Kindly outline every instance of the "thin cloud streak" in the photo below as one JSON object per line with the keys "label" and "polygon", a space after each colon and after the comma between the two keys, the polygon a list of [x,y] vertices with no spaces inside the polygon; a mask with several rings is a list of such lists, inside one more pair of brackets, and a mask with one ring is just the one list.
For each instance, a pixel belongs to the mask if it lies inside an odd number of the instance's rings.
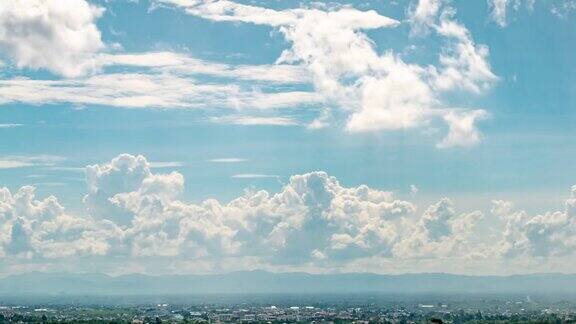
{"label": "thin cloud streak", "polygon": [[226,116],[224,117],[215,117],[210,120],[216,123],[249,126],[295,126],[299,124],[293,119],[289,117],[270,117],[248,116]]}
{"label": "thin cloud streak", "polygon": [[0,129],[5,128],[14,128],[23,126],[23,124],[9,123],[7,124],[0,124]]}
{"label": "thin cloud streak", "polygon": [[231,178],[244,179],[250,179],[269,178],[278,178],[281,176],[276,175],[258,174],[236,174],[231,176],[233,177]]}
{"label": "thin cloud streak", "polygon": [[249,159],[239,158],[217,158],[213,159],[207,160],[208,162],[217,163],[234,163],[247,162],[248,160]]}
{"label": "thin cloud streak", "polygon": [[67,160],[63,157],[51,155],[37,155],[35,156],[5,156],[0,158],[0,169],[9,169],[29,167],[42,166],[52,166],[59,162]]}
{"label": "thin cloud streak", "polygon": [[149,162],[150,167],[153,168],[159,169],[162,168],[176,168],[185,166],[186,165],[182,162],[176,161],[167,161],[165,162]]}

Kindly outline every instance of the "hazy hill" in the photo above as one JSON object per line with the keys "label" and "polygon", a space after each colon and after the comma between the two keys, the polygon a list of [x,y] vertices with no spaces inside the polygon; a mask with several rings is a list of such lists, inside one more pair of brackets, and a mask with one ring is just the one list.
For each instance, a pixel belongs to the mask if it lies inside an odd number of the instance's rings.
{"label": "hazy hill", "polygon": [[576,294],[576,275],[554,274],[544,274],[505,276],[467,276],[437,273],[427,274],[380,275],[359,273],[318,275],[303,273],[274,273],[259,271],[249,272],[236,272],[218,275],[168,275],[162,276],[128,275],[113,277],[101,274],[44,273],[35,272],[11,276],[0,279],[0,296],[55,295],[154,295],[181,294],[233,294],[328,293],[370,293],[415,294],[491,293],[499,294]]}

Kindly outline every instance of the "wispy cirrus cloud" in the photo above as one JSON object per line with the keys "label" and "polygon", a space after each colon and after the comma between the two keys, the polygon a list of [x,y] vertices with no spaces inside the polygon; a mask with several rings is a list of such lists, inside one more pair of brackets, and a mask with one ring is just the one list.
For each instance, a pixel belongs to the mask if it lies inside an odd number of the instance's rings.
{"label": "wispy cirrus cloud", "polygon": [[44,169],[52,171],[60,171],[69,172],[80,173],[84,172],[85,168],[84,167],[68,166],[47,166],[49,167],[45,167]]}
{"label": "wispy cirrus cloud", "polygon": [[3,124],[0,124],[0,129],[5,128],[14,128],[23,126],[23,124],[13,123],[7,123]]}
{"label": "wispy cirrus cloud", "polygon": [[0,103],[21,102],[35,105],[65,103],[102,105],[126,108],[167,108],[171,109],[186,108],[206,109],[223,108],[247,110],[252,109],[273,109],[318,103],[320,99],[315,93],[302,91],[268,92],[253,89],[245,89],[238,85],[228,83],[208,84],[198,82],[191,78],[171,74],[153,73],[112,73],[91,76],[83,79],[47,80],[38,80],[23,78],[4,80],[0,80]]}
{"label": "wispy cirrus cloud", "polygon": [[36,182],[38,183],[34,183],[31,185],[38,187],[54,187],[65,186],[68,184],[64,182]]}
{"label": "wispy cirrus cloud", "polygon": [[285,64],[240,65],[233,65],[214,62],[198,59],[184,53],[168,52],[158,52],[132,53],[102,54],[97,57],[98,63],[101,67],[113,66],[129,66],[149,68],[157,72],[170,73],[180,75],[206,75],[235,80],[242,80],[260,82],[284,84],[301,84],[310,82],[311,80],[309,72],[301,66]]}
{"label": "wispy cirrus cloud", "polygon": [[532,10],[535,4],[535,0],[487,0],[490,8],[490,16],[494,22],[498,24],[501,27],[505,27],[508,22],[507,20],[510,9],[512,9],[517,12],[523,4],[530,10]]}
{"label": "wispy cirrus cloud", "polygon": [[20,168],[33,166],[33,164],[29,162],[13,160],[0,160],[0,169],[7,169]]}
{"label": "wispy cirrus cloud", "polygon": [[150,167],[153,168],[157,169],[166,168],[177,168],[185,166],[185,163],[177,161],[167,161],[159,162],[161,161],[157,161],[155,162],[149,162]]}
{"label": "wispy cirrus cloud", "polygon": [[232,178],[243,179],[250,179],[269,178],[279,178],[281,177],[277,175],[261,174],[252,174],[249,173],[245,174],[236,174],[231,176]]}
{"label": "wispy cirrus cloud", "polygon": [[245,162],[249,161],[248,159],[240,158],[215,158],[213,159],[206,160],[209,162],[218,163],[234,163]]}
{"label": "wispy cirrus cloud", "polygon": [[10,169],[30,167],[46,167],[53,166],[61,162],[66,160],[66,158],[58,156],[50,155],[37,155],[33,156],[0,156],[0,169]]}
{"label": "wispy cirrus cloud", "polygon": [[215,117],[211,118],[212,122],[223,124],[241,125],[248,126],[260,125],[281,126],[294,126],[299,124],[296,120],[290,117],[273,117],[253,116],[249,116],[239,115],[237,116],[231,116]]}

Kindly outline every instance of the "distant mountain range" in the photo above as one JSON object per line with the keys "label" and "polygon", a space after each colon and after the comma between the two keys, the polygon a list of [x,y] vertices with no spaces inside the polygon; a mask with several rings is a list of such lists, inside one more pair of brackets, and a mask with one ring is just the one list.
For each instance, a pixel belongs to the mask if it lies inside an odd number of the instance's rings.
{"label": "distant mountain range", "polygon": [[0,296],[29,296],[33,295],[56,296],[76,295],[93,296],[169,295],[236,294],[361,294],[365,293],[406,294],[572,294],[576,295],[576,275],[556,274],[542,274],[503,276],[470,276],[436,273],[385,275],[362,273],[337,274],[279,273],[259,271],[248,271],[214,275],[174,275],[152,276],[136,274],[115,277],[99,274],[41,273],[37,272],[15,275],[0,279]]}

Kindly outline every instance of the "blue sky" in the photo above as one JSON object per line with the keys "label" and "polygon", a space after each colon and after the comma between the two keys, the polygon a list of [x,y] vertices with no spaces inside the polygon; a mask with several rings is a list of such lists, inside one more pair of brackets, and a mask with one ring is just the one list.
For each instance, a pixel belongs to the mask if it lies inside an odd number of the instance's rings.
{"label": "blue sky", "polygon": [[[255,252],[208,252],[194,257],[177,252],[164,262],[201,262],[207,271],[226,271],[227,258],[242,258],[245,268],[300,269],[315,271],[355,271],[360,268],[377,269],[384,263],[401,259],[398,271],[441,270],[442,258],[464,258],[454,246],[466,242],[479,247],[477,255],[501,253],[503,258],[454,270],[458,272],[508,273],[521,271],[527,263],[529,271],[563,271],[571,266],[576,222],[570,210],[570,187],[576,183],[576,171],[572,166],[576,117],[575,18],[576,1],[511,0],[467,1],[448,0],[311,2],[293,1],[79,1],[67,7],[49,0],[28,2],[13,0],[0,5],[0,184],[14,197],[23,185],[36,187],[36,198],[28,202],[38,209],[47,208],[44,199],[53,194],[68,215],[96,222],[113,217],[100,214],[87,200],[92,195],[138,192],[140,196],[153,195],[169,210],[176,201],[198,206],[214,198],[222,204],[264,189],[271,195],[295,186],[291,175],[309,175],[318,170],[336,178],[343,189],[365,185],[378,192],[394,192],[394,199],[413,204],[397,227],[395,239],[360,244],[344,258],[340,248],[293,246],[277,253],[278,260],[264,260]],[[29,215],[18,211],[18,198],[7,199],[3,219],[4,247],[0,252],[10,261],[0,271],[54,266],[54,258],[34,247],[42,241]],[[94,174],[95,183],[86,183],[86,165],[100,165],[131,179],[135,174],[115,165],[120,154],[129,154],[132,165],[140,165],[135,156],[142,155],[147,159],[143,179],[177,172],[186,181],[170,180],[154,193],[125,184],[132,180],[103,180],[106,172]],[[409,253],[401,233],[411,228],[422,230],[421,244],[431,246],[429,254]],[[166,264],[137,258],[132,246],[135,271],[152,272]],[[443,223],[450,235],[435,243],[427,218]],[[101,255],[111,255],[116,243],[106,242],[107,250],[95,259],[102,271],[117,272]],[[133,231],[144,212],[125,205],[134,227],[118,227],[123,234]],[[27,247],[16,248],[14,229],[19,219],[23,230]],[[459,217],[471,223],[476,211],[482,215],[464,237]],[[457,211],[453,216],[440,216],[444,196]],[[257,243],[240,239],[238,234],[223,246],[249,246]],[[68,270],[79,271],[80,251],[70,255]],[[512,201],[518,209],[495,207],[493,200]],[[317,255],[316,261],[296,262],[302,253]],[[309,234],[298,224],[291,240]],[[333,243],[345,234],[337,231],[328,240]],[[127,188],[106,189],[110,181]],[[493,239],[502,243],[497,247],[485,246]],[[167,232],[165,226],[150,235]],[[307,204],[309,218],[316,217]]]}

